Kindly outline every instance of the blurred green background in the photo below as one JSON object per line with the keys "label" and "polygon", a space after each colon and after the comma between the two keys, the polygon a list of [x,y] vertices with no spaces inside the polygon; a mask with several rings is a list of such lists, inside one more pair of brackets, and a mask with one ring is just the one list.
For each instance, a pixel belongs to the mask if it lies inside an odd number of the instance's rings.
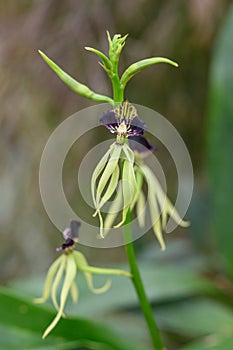
{"label": "blurred green background", "polygon": [[[90,46],[107,51],[106,30],[112,33],[129,34],[120,62],[122,70],[130,64],[145,57],[156,56],[168,57],[179,63],[179,70],[163,64],[154,66],[137,75],[129,84],[126,91],[126,96],[130,101],[150,107],[165,116],[177,129],[187,145],[194,166],[195,184],[193,198],[187,217],[193,224],[188,230],[180,230],[167,237],[167,252],[161,253],[151,232],[135,243],[147,290],[169,349],[214,349],[227,350],[233,349],[233,226],[232,222],[233,168],[232,156],[233,142],[233,9],[231,1],[195,0],[165,1],[155,0],[114,1],[100,0],[66,0],[14,1],[0,1],[0,56],[1,74],[0,95],[1,101],[0,124],[1,131],[0,146],[1,171],[0,184],[0,278],[2,286],[0,293],[0,328],[4,338],[0,334],[0,349],[23,349],[137,349],[151,349],[150,341],[138,308],[134,293],[129,283],[119,278],[113,281],[113,286],[110,292],[102,296],[90,296],[80,280],[82,296],[76,309],[69,307],[74,319],[62,321],[52,336],[42,343],[40,335],[52,316],[50,308],[40,308],[31,304],[32,297],[41,293],[43,276],[56,255],[55,248],[61,244],[61,235],[49,220],[43,207],[39,193],[38,176],[40,158],[47,139],[59,123],[72,114],[93,104],[69,90],[44,63],[36,49],[41,49],[67,72],[99,93],[110,94],[110,85],[95,56],[85,51],[83,46]],[[82,143],[71,150],[64,172],[64,184],[67,196],[74,206],[84,217],[88,214],[77,207],[77,194],[74,165],[79,163],[84,151],[107,136],[103,129],[100,134],[89,135]],[[125,265],[125,256],[123,247],[107,250],[81,247],[92,264],[110,266]],[[88,317],[92,320],[108,324],[110,339],[101,339],[101,330],[94,324],[83,324],[77,317]],[[175,198],[176,180],[168,162],[166,169],[171,197]],[[158,156],[166,164],[166,156],[162,150]]]}

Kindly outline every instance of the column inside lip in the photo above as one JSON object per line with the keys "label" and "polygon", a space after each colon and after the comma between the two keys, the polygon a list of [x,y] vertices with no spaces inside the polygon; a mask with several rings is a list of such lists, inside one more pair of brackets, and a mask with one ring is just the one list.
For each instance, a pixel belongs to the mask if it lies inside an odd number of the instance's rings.
{"label": "column inside lip", "polygon": [[[117,107],[113,110],[108,111],[101,116],[100,119],[101,124],[108,128],[112,132],[124,134],[127,136],[134,135],[142,135],[147,128],[143,121],[138,117],[135,107],[127,102],[123,102]],[[124,130],[120,126],[125,126]]]}

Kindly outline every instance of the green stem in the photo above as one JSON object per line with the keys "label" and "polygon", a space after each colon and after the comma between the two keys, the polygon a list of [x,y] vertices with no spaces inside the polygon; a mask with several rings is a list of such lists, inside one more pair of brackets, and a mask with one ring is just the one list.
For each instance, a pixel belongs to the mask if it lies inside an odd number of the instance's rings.
{"label": "green stem", "polygon": [[151,306],[146,295],[142,280],[140,274],[137,262],[133,243],[132,242],[131,219],[131,212],[129,209],[126,219],[124,227],[123,225],[124,231],[124,238],[126,243],[125,247],[132,276],[132,281],[138,297],[142,311],[148,327],[152,340],[154,347],[154,349],[159,350],[165,350],[160,334],[159,330],[154,318]]}
{"label": "green stem", "polygon": [[115,57],[115,58],[112,62],[112,71],[110,75],[111,80],[113,89],[113,98],[115,103],[122,102],[124,98],[124,89],[121,85],[120,78],[119,79],[118,69],[119,57]]}
{"label": "green stem", "polygon": [[[159,330],[154,318],[151,306],[148,300],[142,281],[137,263],[134,247],[132,240],[131,219],[131,210],[129,209],[127,213],[126,219],[123,227],[124,231],[125,247],[132,276],[132,281],[139,300],[140,305],[146,322],[148,327],[155,350],[164,350],[166,349],[163,345]],[[118,73],[118,59],[117,57],[113,63],[112,73],[110,77],[112,82],[114,103],[122,102],[124,99],[124,88],[121,84]]]}

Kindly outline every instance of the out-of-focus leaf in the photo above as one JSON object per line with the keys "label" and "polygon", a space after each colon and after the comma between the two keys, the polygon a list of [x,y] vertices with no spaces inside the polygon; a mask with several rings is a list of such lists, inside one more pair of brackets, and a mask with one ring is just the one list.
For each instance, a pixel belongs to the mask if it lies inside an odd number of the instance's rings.
{"label": "out-of-focus leaf", "polygon": [[[77,319],[71,319],[67,318],[66,320],[61,320],[50,336],[44,341],[41,340],[41,349],[45,349],[48,343],[51,347],[52,338],[54,349],[62,348],[62,343],[65,344],[63,349],[74,348],[74,341],[76,345],[83,344],[88,347],[93,348],[90,344],[97,343],[100,349],[104,349],[127,350],[131,348],[139,350],[145,349],[146,348],[134,340],[121,337],[121,335],[111,330],[110,327],[103,324],[98,324],[88,320],[76,318]],[[54,313],[41,306],[40,307],[18,296],[9,289],[1,288],[0,291],[0,326],[4,324],[4,327],[18,329],[20,334],[22,344],[18,344],[18,349],[27,349],[27,336],[24,341],[23,332],[27,331],[37,335],[37,347],[31,344],[30,350],[39,349],[39,339],[47,324],[49,324],[54,316]],[[67,347],[67,342],[72,343],[72,347]],[[0,348],[4,349],[1,345],[2,337],[0,339]],[[57,347],[59,343],[61,347]]]}
{"label": "out-of-focus leaf", "polygon": [[229,337],[222,337],[224,336],[219,337],[215,335],[211,335],[204,338],[200,341],[189,344],[181,348],[183,349],[180,350],[232,350],[233,348],[233,336]]}
{"label": "out-of-focus leaf", "polygon": [[211,186],[211,193],[213,206],[212,211],[212,222],[217,244],[227,271],[233,277],[233,223],[231,220],[233,209],[233,202],[232,198],[233,192],[233,163],[232,159],[233,139],[233,100],[232,96],[233,86],[233,71],[232,67],[233,57],[233,8],[232,8],[220,32],[214,52],[210,78],[209,116],[207,131],[208,133],[208,167]]}
{"label": "out-of-focus leaf", "polygon": [[189,301],[178,302],[160,309],[156,311],[156,316],[160,323],[165,329],[169,329],[178,334],[184,334],[192,336],[201,336],[215,333],[222,334],[233,334],[233,314],[230,310],[218,303],[205,299],[194,299]]}

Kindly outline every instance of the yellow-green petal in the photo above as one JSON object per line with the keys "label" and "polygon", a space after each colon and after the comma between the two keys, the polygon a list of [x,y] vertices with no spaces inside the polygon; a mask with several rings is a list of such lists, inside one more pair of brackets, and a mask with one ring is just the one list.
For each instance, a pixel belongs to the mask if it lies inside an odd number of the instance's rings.
{"label": "yellow-green petal", "polygon": [[74,303],[77,303],[78,302],[79,292],[77,285],[75,281],[74,280],[71,286],[71,296]]}
{"label": "yellow-green petal", "polygon": [[113,275],[119,275],[131,278],[132,277],[131,273],[125,270],[115,269],[104,268],[94,267],[89,265],[85,265],[78,268],[83,271],[88,272],[95,274]]}
{"label": "yellow-green petal", "polygon": [[102,193],[106,185],[109,180],[115,169],[118,165],[118,163],[122,149],[122,147],[118,145],[115,144],[115,147],[113,147],[113,150],[111,155],[101,176],[97,187],[96,196],[96,206],[98,206],[101,196]]}
{"label": "yellow-green petal", "polygon": [[151,188],[149,186],[148,191],[148,197],[150,210],[151,218],[153,226],[153,230],[155,234],[155,235],[159,242],[162,250],[165,250],[165,244],[162,233],[161,226],[160,215],[158,205],[156,199],[155,194]]}
{"label": "yellow-green petal", "polygon": [[115,168],[114,172],[113,172],[108,186],[103,196],[100,201],[99,205],[97,205],[97,209],[100,210],[103,206],[112,196],[115,191],[118,184],[119,176],[119,167],[118,164]]}
{"label": "yellow-green petal", "polygon": [[116,228],[121,226],[125,221],[127,213],[130,207],[130,205],[137,191],[137,185],[134,170],[133,164],[127,159],[125,159],[123,164],[122,177],[122,190],[124,206],[122,213],[122,220],[115,226],[114,227]]}
{"label": "yellow-green petal", "polygon": [[57,300],[57,293],[60,281],[61,281],[63,274],[64,271],[66,266],[66,258],[64,254],[64,258],[63,258],[59,267],[56,275],[53,282],[51,290],[51,298],[54,306],[57,311],[59,310],[59,308]]}
{"label": "yellow-green petal", "polygon": [[139,193],[136,205],[136,209],[137,217],[139,224],[140,228],[144,228],[145,224],[145,220],[146,210],[145,211],[146,202],[144,194],[141,190],[140,193]]}
{"label": "yellow-green petal", "polygon": [[53,329],[57,324],[62,316],[67,298],[70,289],[76,275],[76,265],[73,253],[65,256],[67,260],[66,268],[66,272],[62,289],[61,291],[60,300],[59,310],[56,316],[52,322],[47,328],[44,333],[42,337],[44,339]]}
{"label": "yellow-green petal", "polygon": [[132,202],[130,206],[130,208],[132,211],[138,199],[140,192],[142,191],[143,179],[144,178],[142,173],[138,167],[134,167],[135,171],[135,176],[136,180],[137,188],[135,195]]}
{"label": "yellow-green petal", "polygon": [[53,279],[58,269],[64,258],[64,256],[62,255],[58,258],[56,259],[50,267],[47,273],[46,279],[44,285],[43,294],[41,298],[35,298],[34,301],[36,303],[45,303],[49,296],[51,291],[51,287]]}
{"label": "yellow-green petal", "polygon": [[122,186],[121,182],[120,181],[119,185],[115,199],[113,200],[108,212],[108,213],[105,218],[104,223],[104,227],[103,234],[104,238],[108,233],[111,227],[112,229],[113,225],[113,224],[117,217],[119,213],[122,208],[123,203]]}
{"label": "yellow-green petal", "polygon": [[167,198],[166,204],[165,207],[166,211],[175,222],[182,227],[185,227],[183,228],[190,226],[190,222],[188,221],[182,220],[179,214],[169,199]]}
{"label": "yellow-green petal", "polygon": [[[93,271],[92,270],[93,268],[89,266],[87,261],[85,257],[81,252],[75,251],[76,258],[76,262],[79,270],[83,272],[88,286],[91,291],[96,294],[100,294],[105,292],[109,289],[111,285],[111,281],[109,280],[107,280],[103,287],[97,288],[94,287],[93,282],[92,273],[94,273]],[[99,272],[95,271],[95,273],[100,273],[102,272]]]}
{"label": "yellow-green petal", "polygon": [[109,149],[101,159],[97,165],[92,175],[91,182],[91,191],[94,204],[96,207],[96,199],[95,192],[96,182],[99,176],[103,170],[107,163],[110,155],[112,151],[112,147],[109,148]]}

